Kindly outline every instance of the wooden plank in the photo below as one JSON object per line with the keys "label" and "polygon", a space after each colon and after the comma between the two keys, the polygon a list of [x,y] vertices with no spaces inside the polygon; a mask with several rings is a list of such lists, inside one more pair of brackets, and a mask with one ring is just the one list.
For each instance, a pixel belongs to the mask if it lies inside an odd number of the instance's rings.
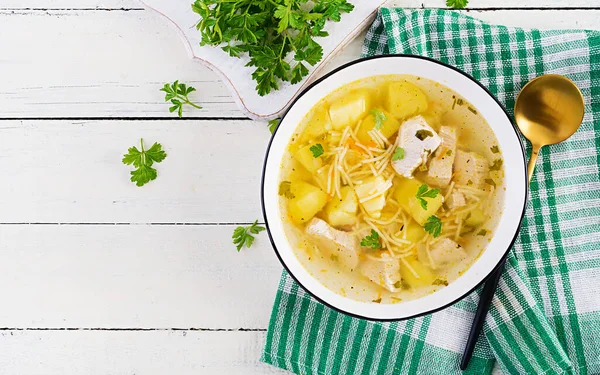
{"label": "wooden plank", "polygon": [[[0,50],[12,52],[0,58],[0,118],[105,117],[172,117],[159,89],[164,82],[180,79],[195,86],[198,90],[192,98],[204,106],[203,110],[188,110],[185,116],[220,117],[235,117],[242,116],[226,88],[211,71],[188,58],[185,49],[173,27],[161,17],[149,11],[112,12],[100,11],[0,11]],[[472,11],[467,13],[493,22],[516,26],[551,28],[598,28],[599,10],[548,11],[503,11]],[[360,37],[329,65],[334,67],[359,56],[362,37]]]}
{"label": "wooden plank", "polygon": [[0,345],[3,349],[0,358],[0,367],[4,375],[96,375],[119,374],[158,375],[172,374],[181,375],[222,375],[226,374],[261,375],[284,375],[290,373],[259,362],[265,338],[265,332],[206,332],[184,331],[3,331],[0,334]]}
{"label": "wooden plank", "polygon": [[[135,0],[4,0],[2,3],[2,8],[11,8],[15,9],[32,8],[54,9],[67,8],[121,8],[128,9],[140,7],[140,3]],[[474,8],[584,8],[591,8],[598,7],[597,0],[577,0],[566,2],[559,0],[532,0],[525,2],[518,0],[505,0],[500,3],[496,0],[470,0],[469,7]],[[411,8],[424,7],[436,7],[440,8],[445,7],[445,0],[391,0],[390,3],[396,6]]]}
{"label": "wooden plank", "polygon": [[[271,135],[264,124],[245,120],[229,121],[140,121],[18,120],[0,121],[0,168],[7,183],[0,184],[0,223],[68,223],[172,223],[251,222],[262,217],[260,207],[260,184],[264,154]],[[129,147],[139,145],[139,138],[144,138],[147,146],[156,141],[162,144],[168,155],[162,163],[156,165],[159,177],[141,188],[129,181],[131,168],[120,161]]]}
{"label": "wooden plank", "polygon": [[96,226],[87,225],[0,225],[0,251],[3,260],[0,264],[0,300],[4,301],[0,310],[0,326],[12,328],[130,328],[264,329],[267,325],[282,268],[273,251],[265,233],[258,235],[252,248],[238,252],[231,242],[234,225],[189,226],[159,225]]}

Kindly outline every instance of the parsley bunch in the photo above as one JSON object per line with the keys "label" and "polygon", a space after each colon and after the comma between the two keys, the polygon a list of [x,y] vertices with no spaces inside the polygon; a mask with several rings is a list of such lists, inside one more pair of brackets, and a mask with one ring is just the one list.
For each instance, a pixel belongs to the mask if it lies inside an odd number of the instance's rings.
{"label": "parsley bunch", "polygon": [[[281,81],[288,81],[293,84],[301,81],[309,72],[306,64],[313,66],[322,59],[323,49],[315,40],[316,37],[324,37],[329,34],[323,29],[327,20],[340,21],[342,13],[349,12],[355,7],[346,0],[195,0],[191,9],[202,17],[196,26],[201,34],[201,45],[221,46],[230,56],[239,57],[246,52],[251,58],[247,66],[255,67],[252,77],[257,83],[256,89],[261,97],[278,88]],[[293,60],[286,57],[293,51]]]}

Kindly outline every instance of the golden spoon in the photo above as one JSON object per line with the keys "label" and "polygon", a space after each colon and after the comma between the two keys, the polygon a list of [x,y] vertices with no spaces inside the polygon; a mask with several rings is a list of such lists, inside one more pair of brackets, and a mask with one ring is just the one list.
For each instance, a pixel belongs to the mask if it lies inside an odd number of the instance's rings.
{"label": "golden spoon", "polygon": [[[584,98],[578,87],[570,79],[559,75],[549,74],[535,78],[523,87],[516,101],[515,110],[515,120],[521,132],[532,144],[532,151],[528,166],[528,180],[531,181],[540,149],[544,146],[564,141],[577,131],[583,119],[584,113]],[[483,288],[475,316],[461,362],[460,369],[465,370],[469,362],[489,308],[498,283],[504,267],[504,260],[486,282]]]}
{"label": "golden spoon", "polygon": [[528,166],[528,179],[531,181],[539,151],[543,146],[558,143],[564,141],[577,131],[583,119],[584,113],[584,99],[581,92],[574,82],[563,76],[551,74],[537,77],[524,86],[516,100],[515,111],[515,120],[521,132],[532,144],[532,151]]}

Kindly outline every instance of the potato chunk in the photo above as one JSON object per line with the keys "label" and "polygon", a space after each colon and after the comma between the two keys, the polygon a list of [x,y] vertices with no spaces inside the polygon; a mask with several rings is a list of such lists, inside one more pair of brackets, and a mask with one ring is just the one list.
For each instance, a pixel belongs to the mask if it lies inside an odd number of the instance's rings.
{"label": "potato chunk", "polygon": [[[413,258],[404,258],[400,263],[400,271],[403,282],[410,287],[415,288],[431,285],[436,278],[432,271],[425,265],[417,260]],[[416,277],[412,270],[417,274]]]}
{"label": "potato chunk", "polygon": [[469,212],[465,220],[465,224],[469,226],[476,227],[480,226],[481,225],[485,222],[485,216],[482,210],[478,208],[476,208]]}
{"label": "potato chunk", "polygon": [[290,190],[294,197],[288,201],[288,211],[294,222],[301,224],[308,222],[311,219],[324,207],[327,202],[327,195],[322,190],[315,186],[303,181],[291,181]]}
{"label": "potato chunk", "polygon": [[[427,203],[427,209],[424,209],[421,205],[420,200],[416,197],[419,187],[424,184],[416,179],[397,178],[393,180],[396,187],[394,192],[394,196],[402,208],[410,214],[419,225],[423,226],[429,217],[435,214],[443,204],[443,198],[441,193],[438,193],[436,197],[432,198],[423,198]],[[431,189],[428,185],[427,189]]]}
{"label": "potato chunk", "polygon": [[415,84],[405,81],[401,81],[397,82],[389,83],[386,101],[386,109],[398,119],[406,119],[425,111],[428,109],[428,101],[424,92]]}
{"label": "potato chunk", "polygon": [[329,115],[329,111],[325,105],[320,105],[307,124],[304,129],[301,137],[300,142],[305,143],[311,140],[313,140],[321,136],[332,129],[331,121]]}
{"label": "potato chunk", "polygon": [[311,144],[301,148],[294,154],[294,158],[304,167],[311,173],[315,173],[318,169],[322,167],[323,163],[321,157],[315,158],[310,150]]}
{"label": "potato chunk", "polygon": [[327,203],[324,210],[324,218],[332,226],[337,227],[351,225],[355,224],[357,218],[358,202],[356,195],[353,189],[347,186],[341,187],[341,198],[337,197],[337,196]]}
{"label": "potato chunk", "polygon": [[332,125],[335,130],[339,130],[343,129],[347,126],[353,126],[366,115],[371,106],[371,97],[368,91],[362,90],[358,90],[345,95],[337,100],[330,106],[329,113]]}
{"label": "potato chunk", "polygon": [[[369,112],[363,119],[359,128],[357,132],[357,137],[362,143],[366,144],[374,139],[372,139],[368,132],[374,129],[376,125],[375,116]],[[382,109],[376,109],[382,112],[386,119],[383,123],[382,127],[378,130],[387,138],[391,137],[397,132],[400,127],[400,122],[393,116],[388,112]]]}
{"label": "potato chunk", "polygon": [[[385,205],[385,191],[381,191],[381,187],[383,187],[385,182],[384,178],[380,176],[376,176],[365,179],[362,184],[355,185],[355,191],[362,206],[369,215],[374,218],[380,218],[382,209]],[[363,201],[367,198],[373,196],[373,198]]]}
{"label": "potato chunk", "polygon": [[320,250],[326,254],[335,256],[340,263],[348,268],[353,269],[358,265],[358,256],[359,242],[355,235],[350,233],[338,230],[332,227],[324,221],[317,218],[313,218],[306,227],[306,232],[315,242]]}

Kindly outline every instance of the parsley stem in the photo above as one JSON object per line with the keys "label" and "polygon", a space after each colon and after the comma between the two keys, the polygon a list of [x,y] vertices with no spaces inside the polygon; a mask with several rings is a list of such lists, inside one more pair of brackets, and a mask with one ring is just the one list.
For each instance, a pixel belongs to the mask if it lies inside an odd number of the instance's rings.
{"label": "parsley stem", "polygon": [[146,156],[143,142],[143,138],[140,138],[141,152],[142,165],[145,165],[146,163]]}
{"label": "parsley stem", "polygon": [[185,99],[185,103],[190,105],[195,108],[200,109],[202,109],[202,107],[192,102],[187,99]]}

